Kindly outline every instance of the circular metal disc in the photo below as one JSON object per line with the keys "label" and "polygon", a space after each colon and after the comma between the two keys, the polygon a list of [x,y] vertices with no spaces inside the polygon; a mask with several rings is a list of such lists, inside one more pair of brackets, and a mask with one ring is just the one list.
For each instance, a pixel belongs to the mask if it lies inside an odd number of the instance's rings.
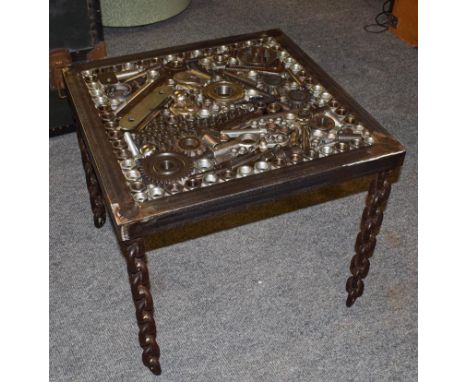
{"label": "circular metal disc", "polygon": [[145,175],[152,179],[156,184],[167,184],[175,182],[189,175],[192,169],[193,161],[188,157],[180,153],[170,152],[164,152],[155,154],[145,158],[142,161],[143,168]]}
{"label": "circular metal disc", "polygon": [[217,102],[224,103],[234,102],[243,98],[245,93],[243,87],[239,84],[234,82],[228,81],[219,81],[208,84],[203,90],[203,94]]}

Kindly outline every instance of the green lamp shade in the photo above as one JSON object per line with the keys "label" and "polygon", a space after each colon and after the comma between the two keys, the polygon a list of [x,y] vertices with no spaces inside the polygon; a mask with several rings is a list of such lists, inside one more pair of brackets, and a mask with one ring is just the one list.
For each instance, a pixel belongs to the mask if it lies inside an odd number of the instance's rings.
{"label": "green lamp shade", "polygon": [[127,27],[144,25],[153,23],[167,19],[178,14],[189,6],[191,0],[101,0],[102,22],[104,26],[111,27]]}

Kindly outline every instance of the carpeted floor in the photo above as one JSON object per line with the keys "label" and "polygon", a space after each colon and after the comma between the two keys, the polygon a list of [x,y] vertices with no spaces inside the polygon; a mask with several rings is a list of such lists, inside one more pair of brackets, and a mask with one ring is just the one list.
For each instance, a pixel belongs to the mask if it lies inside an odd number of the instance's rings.
{"label": "carpeted floor", "polygon": [[[388,33],[368,34],[361,28],[379,12],[382,1],[233,1],[193,0],[191,6],[177,17],[159,24],[131,29],[105,29],[105,35],[111,56],[276,27],[281,28],[408,148],[407,159],[391,195],[363,296],[351,309],[345,307],[345,283],[364,200],[365,182],[351,183],[317,193],[308,193],[249,211],[212,220],[148,240],[151,281],[154,294],[163,372],[157,381],[415,381],[417,377],[417,51]],[[157,379],[142,365],[134,311],[124,261],[109,223],[100,230],[94,228],[75,134],[50,139],[50,381],[152,381]]]}

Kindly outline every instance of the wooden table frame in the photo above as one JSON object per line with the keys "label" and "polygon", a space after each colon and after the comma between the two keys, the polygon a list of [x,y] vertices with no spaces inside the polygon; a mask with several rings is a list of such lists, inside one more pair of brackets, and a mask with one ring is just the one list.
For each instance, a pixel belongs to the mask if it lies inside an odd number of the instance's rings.
{"label": "wooden table frame", "polygon": [[[294,192],[340,183],[352,179],[370,175],[374,176],[370,186],[355,247],[356,251],[350,265],[351,275],[345,284],[348,295],[346,303],[350,307],[363,292],[364,287],[363,280],[369,271],[369,259],[372,255],[376,244],[376,237],[382,222],[384,208],[390,192],[389,173],[403,164],[405,153],[403,146],[395,139],[292,41],[279,29],[219,39],[97,61],[73,66],[63,71],[71,105],[76,114],[78,139],[90,197],[95,226],[99,228],[105,223],[107,210],[126,259],[132,294],[136,310],[140,344],[143,349],[143,363],[155,374],[161,373],[159,348],[156,339],[156,327],[153,315],[153,301],[151,293],[143,237],[171,227],[204,219],[211,216],[242,209],[254,204],[280,198]],[[376,142],[371,146],[282,168],[256,175],[151,201],[138,205],[131,196],[100,119],[80,74],[81,70],[160,55],[262,37],[273,36],[308,70],[317,77],[329,92],[361,121],[372,132]]]}

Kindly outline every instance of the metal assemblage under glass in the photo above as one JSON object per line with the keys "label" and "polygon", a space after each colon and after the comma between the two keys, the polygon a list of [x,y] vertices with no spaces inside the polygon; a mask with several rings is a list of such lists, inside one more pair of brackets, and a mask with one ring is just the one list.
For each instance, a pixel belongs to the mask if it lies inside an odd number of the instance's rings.
{"label": "metal assemblage under glass", "polygon": [[374,142],[372,130],[359,121],[355,114],[344,106],[302,65],[272,35],[226,44],[147,58],[84,70],[80,73],[97,110],[131,194],[137,204],[226,182],[321,158],[371,146]]}

